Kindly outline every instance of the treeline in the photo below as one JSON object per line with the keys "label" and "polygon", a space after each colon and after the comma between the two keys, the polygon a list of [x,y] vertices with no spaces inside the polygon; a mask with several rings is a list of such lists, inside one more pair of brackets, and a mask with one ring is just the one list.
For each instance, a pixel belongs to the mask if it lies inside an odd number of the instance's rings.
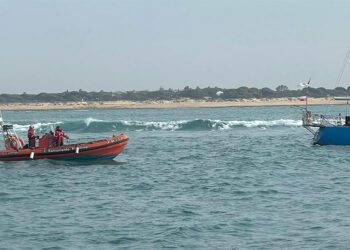
{"label": "treeline", "polygon": [[136,101],[159,100],[177,100],[185,98],[196,99],[221,100],[246,99],[253,98],[270,98],[293,97],[297,97],[307,95],[311,97],[347,96],[350,96],[350,86],[346,89],[342,87],[338,87],[334,89],[316,88],[306,88],[298,90],[289,90],[287,86],[281,85],[275,89],[265,88],[260,89],[256,88],[241,87],[234,89],[227,89],[215,87],[199,88],[190,88],[188,86],[181,90],[167,89],[161,88],[155,91],[137,91],[115,92],[107,92],[103,91],[95,92],[88,92],[83,90],[75,91],[67,91],[60,93],[49,93],[29,94],[25,93],[21,94],[0,94],[0,103],[22,103],[45,102],[49,102],[53,103],[58,102],[63,102],[100,101],[114,101],[123,100]]}

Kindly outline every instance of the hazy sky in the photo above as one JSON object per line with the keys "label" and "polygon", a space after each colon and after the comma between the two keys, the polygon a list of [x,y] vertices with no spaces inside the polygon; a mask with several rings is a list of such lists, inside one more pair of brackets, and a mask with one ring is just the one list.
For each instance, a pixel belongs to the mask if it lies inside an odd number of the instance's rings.
{"label": "hazy sky", "polygon": [[[16,93],[61,92],[67,90],[97,90],[116,91],[167,88],[182,88],[187,85],[194,87],[218,86],[228,88],[235,88],[243,85],[261,88],[265,86],[273,88],[282,83],[294,89],[299,82],[306,81],[311,75],[313,86],[334,88],[336,79],[346,52],[350,45],[350,1],[346,0],[29,0],[0,0],[0,93]],[[350,64],[343,77],[343,86],[347,86],[350,81]]]}

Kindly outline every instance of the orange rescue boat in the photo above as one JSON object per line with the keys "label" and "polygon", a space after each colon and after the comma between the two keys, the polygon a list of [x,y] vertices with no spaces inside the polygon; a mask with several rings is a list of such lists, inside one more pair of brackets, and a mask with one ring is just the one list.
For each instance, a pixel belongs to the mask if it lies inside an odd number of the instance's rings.
{"label": "orange rescue boat", "polygon": [[128,136],[124,134],[117,135],[101,140],[84,143],[72,144],[61,146],[57,146],[56,139],[54,136],[49,133],[43,136],[39,141],[39,146],[37,147],[29,148],[25,146],[22,139],[18,137],[12,125],[4,125],[0,116],[0,127],[2,131],[5,144],[5,150],[0,151],[0,161],[19,161],[28,160],[47,159],[70,160],[89,160],[108,159],[112,159],[119,155],[124,149],[128,142]]}

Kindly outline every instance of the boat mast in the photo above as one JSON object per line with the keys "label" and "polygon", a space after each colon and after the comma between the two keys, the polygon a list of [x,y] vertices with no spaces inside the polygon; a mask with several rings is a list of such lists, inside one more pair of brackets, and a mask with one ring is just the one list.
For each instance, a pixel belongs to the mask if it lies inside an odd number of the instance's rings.
{"label": "boat mast", "polygon": [[4,143],[5,141],[5,136],[3,127],[4,123],[1,109],[0,111],[0,130],[3,137]]}
{"label": "boat mast", "polygon": [[310,83],[311,79],[311,78],[310,76],[308,83],[306,85],[306,113],[308,110],[308,102],[309,88]]}
{"label": "boat mast", "polygon": [[3,122],[3,118],[1,110],[0,111],[0,126],[2,129]]}
{"label": "boat mast", "polygon": [[307,92],[308,88],[307,86],[306,95],[306,113],[308,110],[308,90]]}
{"label": "boat mast", "polygon": [[3,134],[3,128],[4,122],[2,114],[2,112],[0,109],[0,130]]}

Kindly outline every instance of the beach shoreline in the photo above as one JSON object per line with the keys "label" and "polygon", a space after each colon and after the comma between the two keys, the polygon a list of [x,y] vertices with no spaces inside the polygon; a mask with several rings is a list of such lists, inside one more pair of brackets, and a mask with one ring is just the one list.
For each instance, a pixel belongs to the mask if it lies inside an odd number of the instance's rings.
{"label": "beach shoreline", "polygon": [[[269,99],[263,98],[265,99],[240,99],[227,101],[223,100],[216,101],[208,100],[197,100],[189,99],[165,101],[144,101],[140,102],[132,101],[116,101],[94,102],[69,102],[65,103],[61,102],[57,103],[18,103],[0,104],[0,110],[5,111],[31,111],[54,110],[70,110],[93,109],[168,109],[191,108],[214,108],[237,107],[255,107],[278,106],[305,106],[305,101],[301,101],[296,98],[277,98]],[[346,104],[346,101],[336,101],[330,98],[308,98],[308,105],[337,105]]]}

